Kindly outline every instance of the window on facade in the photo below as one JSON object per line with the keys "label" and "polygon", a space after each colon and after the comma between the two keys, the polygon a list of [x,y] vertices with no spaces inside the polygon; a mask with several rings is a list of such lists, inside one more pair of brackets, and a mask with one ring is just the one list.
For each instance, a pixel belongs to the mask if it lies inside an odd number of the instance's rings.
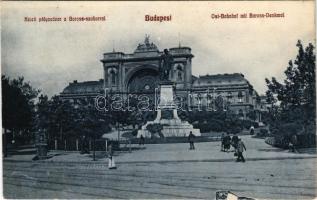
{"label": "window on facade", "polygon": [[238,95],[239,102],[242,102],[243,95],[241,91],[240,92],[239,90]]}
{"label": "window on facade", "polygon": [[224,106],[224,101],[222,96],[217,96],[215,100],[215,106],[216,110],[220,111],[223,110]]}
{"label": "window on facade", "polygon": [[182,72],[179,71],[178,74],[178,80],[181,81],[182,81]]}
{"label": "window on facade", "polygon": [[228,102],[227,101],[223,101],[223,111],[227,111],[228,109]]}
{"label": "window on facade", "polygon": [[114,86],[116,83],[115,71],[113,71],[113,69],[110,73],[111,77],[111,82]]}
{"label": "window on facade", "polygon": [[227,96],[230,100],[232,97],[232,93],[230,91]]}
{"label": "window on facade", "polygon": [[244,114],[242,109],[239,109],[238,113],[239,117],[244,117]]}

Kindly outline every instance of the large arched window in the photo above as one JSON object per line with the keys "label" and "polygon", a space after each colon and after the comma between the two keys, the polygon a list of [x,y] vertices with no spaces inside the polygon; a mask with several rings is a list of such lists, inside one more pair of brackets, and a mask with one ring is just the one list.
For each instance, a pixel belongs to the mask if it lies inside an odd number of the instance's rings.
{"label": "large arched window", "polygon": [[127,83],[127,88],[129,92],[144,92],[148,93],[149,92],[154,94],[156,88],[158,88],[159,80],[159,76],[157,71],[153,69],[149,68],[143,68],[145,69],[141,69],[133,73],[133,74],[129,79]]}

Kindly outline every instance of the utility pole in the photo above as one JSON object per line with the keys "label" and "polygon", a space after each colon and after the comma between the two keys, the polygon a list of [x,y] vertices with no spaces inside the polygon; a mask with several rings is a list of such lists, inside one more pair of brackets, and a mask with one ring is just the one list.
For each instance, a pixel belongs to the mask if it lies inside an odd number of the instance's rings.
{"label": "utility pole", "polygon": [[96,161],[95,154],[95,146],[96,144],[95,137],[96,139],[95,132],[94,130],[93,137],[93,161]]}

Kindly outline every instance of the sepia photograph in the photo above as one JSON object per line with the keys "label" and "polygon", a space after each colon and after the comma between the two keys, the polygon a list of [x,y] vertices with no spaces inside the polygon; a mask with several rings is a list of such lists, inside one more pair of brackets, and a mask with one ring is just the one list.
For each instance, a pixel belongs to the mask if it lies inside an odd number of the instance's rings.
{"label": "sepia photograph", "polygon": [[7,199],[205,199],[228,200],[287,199],[317,199],[316,98],[315,48],[316,44],[315,1],[116,1],[55,1],[41,2],[3,1],[1,5],[1,52],[2,198]]}

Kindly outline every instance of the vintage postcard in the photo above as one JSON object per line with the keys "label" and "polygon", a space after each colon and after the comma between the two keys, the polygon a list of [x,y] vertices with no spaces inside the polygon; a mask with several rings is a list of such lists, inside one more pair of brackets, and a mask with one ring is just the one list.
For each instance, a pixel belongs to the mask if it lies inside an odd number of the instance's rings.
{"label": "vintage postcard", "polygon": [[215,199],[313,199],[317,197],[316,173],[316,144],[315,9],[315,1],[151,1],[41,2],[6,1],[1,3],[1,30],[2,180],[2,197],[8,199]]}

